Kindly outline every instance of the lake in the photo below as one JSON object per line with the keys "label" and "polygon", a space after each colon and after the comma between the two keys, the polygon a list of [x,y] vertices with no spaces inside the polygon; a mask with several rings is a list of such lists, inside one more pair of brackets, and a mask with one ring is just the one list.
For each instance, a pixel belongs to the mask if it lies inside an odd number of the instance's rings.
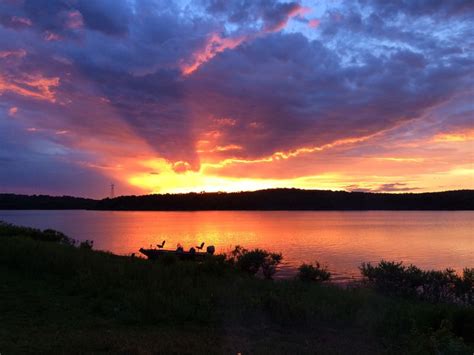
{"label": "lake", "polygon": [[336,281],[359,277],[358,266],[362,262],[377,262],[382,259],[402,261],[422,267],[439,269],[449,267],[460,271],[465,267],[474,267],[474,211],[353,211],[208,211],[186,212],[152,212],[130,211],[125,212],[103,211],[31,211],[0,211],[0,220],[23,226],[58,229],[76,240],[93,239],[95,249],[107,250],[119,254],[137,252],[140,247],[148,247],[166,240],[166,247],[174,249],[179,242],[187,249],[204,242],[208,245],[215,245],[217,252],[227,252],[237,244],[249,249],[257,247],[283,253],[284,261],[279,276],[290,276],[301,263],[317,260],[328,266]]}

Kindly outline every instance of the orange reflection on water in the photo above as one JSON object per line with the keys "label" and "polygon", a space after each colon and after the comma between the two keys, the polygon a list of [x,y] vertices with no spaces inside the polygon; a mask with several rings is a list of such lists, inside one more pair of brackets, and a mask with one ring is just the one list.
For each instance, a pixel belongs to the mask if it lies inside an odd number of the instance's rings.
{"label": "orange reflection on water", "polygon": [[336,277],[344,278],[358,276],[358,266],[362,262],[376,262],[382,259],[391,260],[401,260],[407,263],[413,263],[423,268],[440,268],[452,267],[460,271],[465,267],[474,267],[474,212],[447,212],[369,211],[365,212],[241,211],[157,212],[47,211],[1,211],[0,219],[14,223],[42,228],[53,228],[63,231],[75,239],[94,239],[96,248],[123,254],[135,253],[141,247],[148,247],[166,240],[165,248],[175,249],[178,242],[182,244],[186,249],[204,242],[208,245],[215,245],[218,252],[226,252],[238,244],[248,249],[257,247],[283,253],[285,261],[280,274],[289,275],[303,262],[319,261],[328,265]]}

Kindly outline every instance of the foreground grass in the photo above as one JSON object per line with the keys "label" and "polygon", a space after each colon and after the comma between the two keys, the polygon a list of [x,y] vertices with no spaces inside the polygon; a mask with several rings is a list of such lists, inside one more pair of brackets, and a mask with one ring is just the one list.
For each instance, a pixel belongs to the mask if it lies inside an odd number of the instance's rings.
{"label": "foreground grass", "polygon": [[258,353],[421,353],[472,354],[474,339],[474,309],[454,305],[436,304],[383,296],[365,288],[344,289],[290,280],[274,282],[250,277],[231,268],[210,261],[202,264],[179,262],[167,265],[28,238],[22,235],[6,236],[0,232],[1,239],[0,248],[0,353],[5,354],[30,352],[79,353]]}

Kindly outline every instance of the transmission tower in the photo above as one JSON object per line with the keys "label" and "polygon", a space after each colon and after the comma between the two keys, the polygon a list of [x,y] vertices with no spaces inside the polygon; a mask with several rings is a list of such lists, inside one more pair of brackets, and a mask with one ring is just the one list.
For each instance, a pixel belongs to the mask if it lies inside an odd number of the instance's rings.
{"label": "transmission tower", "polygon": [[115,196],[115,190],[114,192],[115,185],[113,184],[111,184],[110,197],[111,198],[113,199]]}

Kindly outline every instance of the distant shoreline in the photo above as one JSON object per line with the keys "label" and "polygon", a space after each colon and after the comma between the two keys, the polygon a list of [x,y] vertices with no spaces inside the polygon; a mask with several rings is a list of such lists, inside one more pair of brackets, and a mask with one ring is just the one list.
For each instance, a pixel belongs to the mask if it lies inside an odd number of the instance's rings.
{"label": "distant shoreline", "polygon": [[474,190],[463,190],[423,193],[377,193],[313,190],[287,189],[270,189],[247,192],[166,194],[135,196],[122,196],[114,198],[107,198],[99,200],[67,196],[0,194],[0,210],[88,210],[121,211],[467,211],[474,210]]}
{"label": "distant shoreline", "polygon": [[184,212],[182,213],[189,212],[472,212],[474,209],[350,209],[328,209],[324,210],[320,209],[243,209],[198,209],[194,210],[178,209],[142,209],[144,210],[136,209],[91,209],[69,208],[9,208],[11,209],[4,208],[0,208],[0,211],[73,211],[96,212]]}

